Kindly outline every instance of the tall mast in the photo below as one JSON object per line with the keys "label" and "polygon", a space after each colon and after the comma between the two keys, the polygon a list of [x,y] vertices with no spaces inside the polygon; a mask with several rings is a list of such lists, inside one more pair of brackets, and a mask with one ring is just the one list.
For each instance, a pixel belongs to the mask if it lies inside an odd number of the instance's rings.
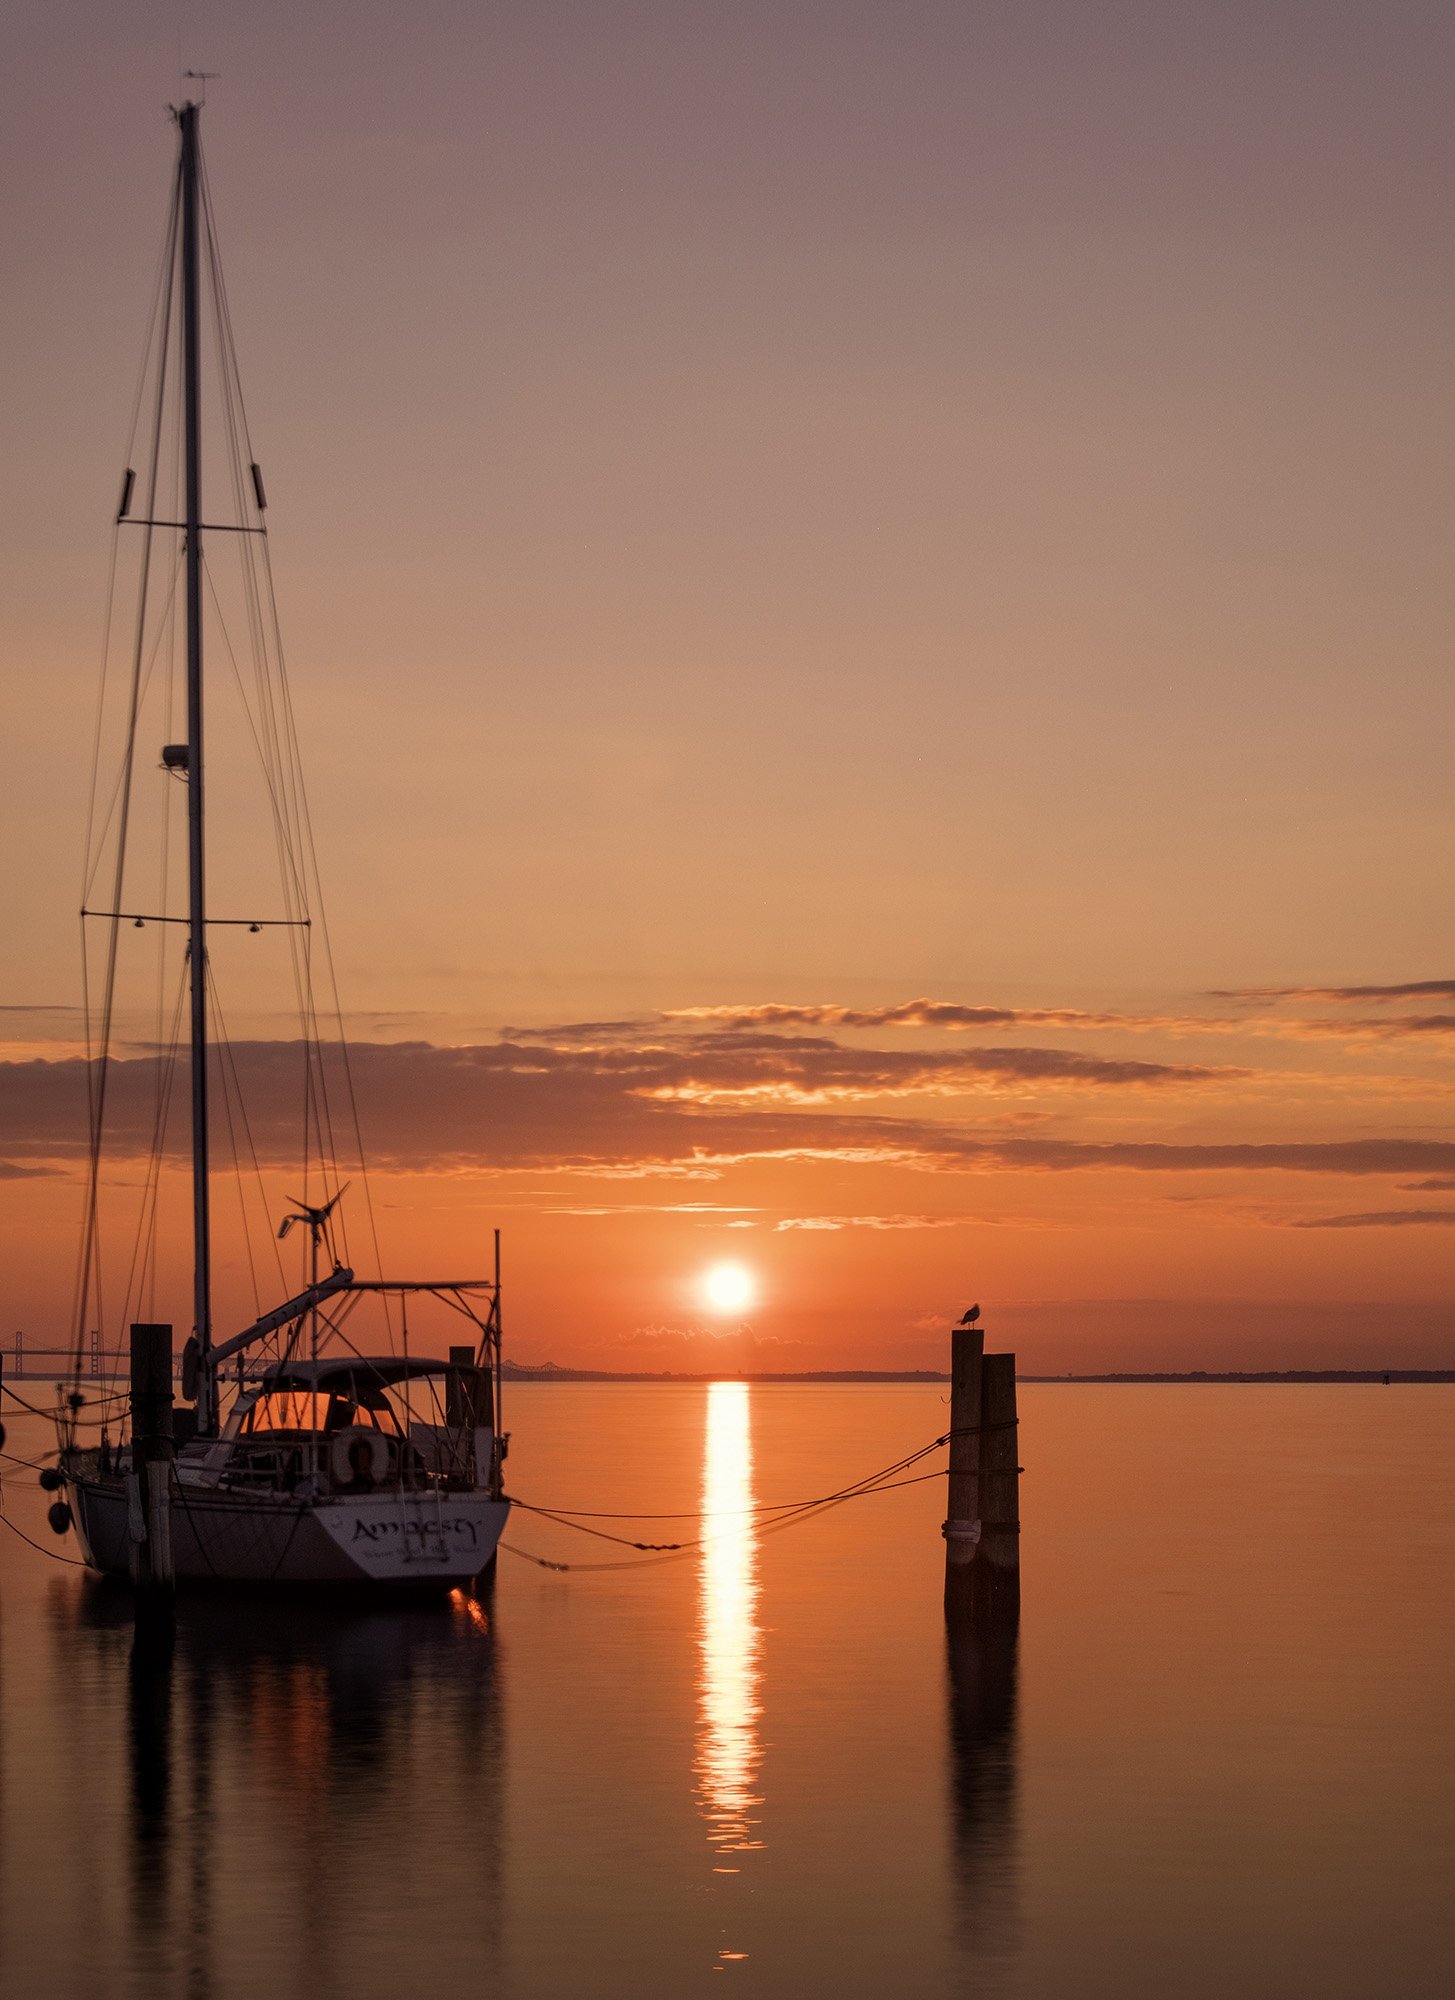
{"label": "tall mast", "polygon": [[194,1246],[194,1330],[201,1364],[198,1377],[198,1430],[207,1433],[216,1420],[216,1385],[206,1364],[212,1343],[210,1269],[211,1257],[208,1117],[207,982],[203,768],[201,479],[201,375],[198,104],[189,102],[180,109],[181,250],[184,392],[185,547],[190,1017]]}

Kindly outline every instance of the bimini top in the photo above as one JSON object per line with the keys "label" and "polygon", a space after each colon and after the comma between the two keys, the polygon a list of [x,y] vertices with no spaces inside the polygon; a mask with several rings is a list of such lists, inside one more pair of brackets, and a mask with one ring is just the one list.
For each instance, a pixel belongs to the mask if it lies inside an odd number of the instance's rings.
{"label": "bimini top", "polygon": [[390,1355],[379,1357],[352,1356],[327,1358],[314,1361],[300,1359],[275,1363],[262,1373],[260,1380],[264,1389],[291,1388],[337,1389],[348,1391],[361,1382],[389,1386],[405,1380],[447,1374],[454,1363],[438,1358]]}

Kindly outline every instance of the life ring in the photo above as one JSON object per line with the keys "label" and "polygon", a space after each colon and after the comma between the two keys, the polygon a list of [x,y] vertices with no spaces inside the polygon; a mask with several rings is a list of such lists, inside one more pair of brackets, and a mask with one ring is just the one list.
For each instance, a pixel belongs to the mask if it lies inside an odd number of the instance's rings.
{"label": "life ring", "polygon": [[385,1479],[389,1469],[389,1453],[386,1439],[376,1428],[355,1425],[342,1430],[333,1439],[330,1452],[330,1462],[335,1481],[341,1486],[374,1485]]}

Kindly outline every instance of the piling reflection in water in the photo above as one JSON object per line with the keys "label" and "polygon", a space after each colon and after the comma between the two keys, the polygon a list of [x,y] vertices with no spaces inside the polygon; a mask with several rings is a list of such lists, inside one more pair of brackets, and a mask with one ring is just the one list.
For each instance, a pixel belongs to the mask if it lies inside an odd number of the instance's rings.
{"label": "piling reflection in water", "polygon": [[950,1850],[957,1930],[961,1948],[973,1948],[979,1958],[1011,1952],[1018,1933],[1016,1849],[1018,1832],[1017,1747],[1018,1634],[1015,1622],[985,1630],[947,1628],[947,1723],[950,1781]]}
{"label": "piling reflection in water", "polygon": [[702,1547],[699,1559],[697,1796],[708,1825],[710,1845],[725,1858],[759,1848],[757,1774],[762,1755],[759,1736],[761,1635],[758,1620],[758,1539],[754,1516],[750,1387],[744,1382],[718,1382],[708,1386],[705,1416],[702,1498]]}
{"label": "piling reflection in water", "polygon": [[134,1925],[130,1946],[133,1964],[143,1968],[148,1960],[148,1940],[165,1935],[171,1909],[173,1691],[172,1684],[173,1632],[169,1616],[149,1616],[136,1620],[128,1666],[128,1743],[133,1835],[130,1852],[130,1906]]}

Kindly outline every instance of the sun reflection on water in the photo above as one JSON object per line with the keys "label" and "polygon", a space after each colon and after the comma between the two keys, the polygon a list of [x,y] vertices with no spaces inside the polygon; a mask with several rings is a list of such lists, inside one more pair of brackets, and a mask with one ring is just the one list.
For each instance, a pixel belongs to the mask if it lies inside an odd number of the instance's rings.
{"label": "sun reflection on water", "polygon": [[758,1730],[761,1635],[758,1620],[758,1540],[753,1515],[753,1467],[749,1384],[719,1381],[708,1386],[704,1442],[698,1636],[699,1653],[698,1726],[694,1766],[698,1800],[708,1824],[710,1845],[722,1856],[734,1856],[763,1846],[755,1832],[762,1800],[755,1787],[761,1752]]}

